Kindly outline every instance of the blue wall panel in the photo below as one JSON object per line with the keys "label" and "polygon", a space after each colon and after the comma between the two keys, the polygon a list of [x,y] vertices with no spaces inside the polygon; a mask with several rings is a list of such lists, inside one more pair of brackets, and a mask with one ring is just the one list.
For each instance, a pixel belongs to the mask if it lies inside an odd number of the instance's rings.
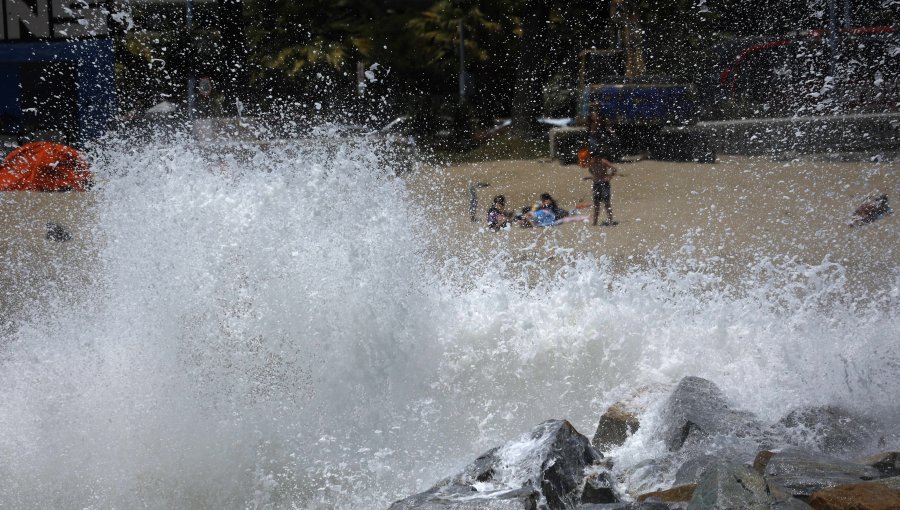
{"label": "blue wall panel", "polygon": [[112,40],[87,40],[83,41],[17,42],[0,44],[0,109],[4,108],[12,96],[8,96],[13,90],[18,91],[20,81],[15,72],[9,71],[15,64],[57,61],[67,61],[77,66],[78,74],[77,82],[79,111],[79,126],[82,142],[100,137],[111,127],[115,117],[117,97],[116,97],[114,67],[115,61]]}
{"label": "blue wall panel", "polygon": [[5,121],[0,128],[0,132],[7,134],[18,133],[22,128],[22,121],[23,113],[21,109],[20,102],[21,91],[20,84],[21,79],[18,65],[14,64],[0,63],[0,116]]}

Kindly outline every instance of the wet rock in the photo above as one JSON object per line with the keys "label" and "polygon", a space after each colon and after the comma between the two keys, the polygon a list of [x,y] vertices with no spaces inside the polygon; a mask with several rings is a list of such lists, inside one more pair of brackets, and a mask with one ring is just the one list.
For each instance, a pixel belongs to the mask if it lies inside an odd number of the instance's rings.
{"label": "wet rock", "polygon": [[768,450],[763,450],[758,452],[753,462],[752,466],[755,471],[762,475],[765,471],[765,469],[771,459],[776,453],[772,451]]}
{"label": "wet rock", "polygon": [[872,481],[865,483],[877,483],[886,486],[891,489],[896,491],[900,491],[900,476],[894,476],[896,477],[883,478]]}
{"label": "wet rock", "polygon": [[655,501],[644,501],[642,502],[632,502],[626,503],[624,502],[608,504],[593,504],[578,506],[575,510],[682,510],[686,507],[684,503],[670,503]]}
{"label": "wet rock", "polygon": [[882,477],[892,477],[900,475],[900,452],[885,452],[864,458],[858,463],[873,467],[878,470]]}
{"label": "wet rock", "polygon": [[614,502],[618,500],[614,480],[600,465],[603,458],[602,454],[593,448],[587,438],[576,431],[569,422],[562,420],[550,420],[539,425],[521,439],[491,450],[482,455],[460,473],[439,482],[429,490],[394,503],[389,510],[430,510],[533,509],[540,505],[551,510],[567,509],[582,503],[602,501]]}
{"label": "wet rock", "polygon": [[594,503],[614,503],[619,501],[614,482],[608,470],[599,470],[586,476],[580,499],[581,504]]}
{"label": "wet rock", "polygon": [[777,490],[775,489],[777,485],[769,483],[769,488],[776,501],[770,508],[773,510],[810,510],[811,506],[802,499],[793,497],[784,490],[784,486]]}
{"label": "wet rock", "polygon": [[72,236],[71,234],[63,225],[52,222],[49,222],[45,224],[46,230],[45,239],[58,242],[65,242],[71,240]]}
{"label": "wet rock", "polygon": [[659,458],[652,458],[641,460],[631,467],[623,474],[628,480],[628,484],[634,494],[638,494],[651,491],[661,486],[670,486],[675,459],[670,456],[666,456]]}
{"label": "wet rock", "polygon": [[666,490],[656,491],[644,494],[637,497],[637,501],[651,501],[674,502],[690,502],[697,487],[696,483],[689,484],[673,487]]}
{"label": "wet rock", "polygon": [[766,480],[749,466],[733,464],[720,463],[709,467],[697,487],[688,506],[688,510],[718,509],[723,510],[768,510],[776,507],[779,503],[793,505],[793,501],[787,495],[780,501],[769,490]]}
{"label": "wet rock", "polygon": [[874,479],[879,477],[879,473],[875,468],[847,461],[827,455],[791,449],[774,454],[765,467],[765,476],[766,480],[784,488],[792,496],[809,496],[815,492],[828,487]]}
{"label": "wet rock", "polygon": [[461,479],[470,479],[479,482],[483,482],[490,481],[494,475],[494,469],[496,461],[496,453],[500,447],[496,447],[481,455],[474,461],[470,465],[466,466],[460,476]]}
{"label": "wet rock", "polygon": [[809,502],[812,507],[817,510],[895,510],[900,509],[900,492],[893,490],[882,484],[876,483],[860,483],[835,486],[818,491],[811,496]]}
{"label": "wet rock", "polygon": [[678,451],[689,441],[700,441],[713,436],[756,437],[760,435],[761,426],[751,413],[733,410],[728,406],[720,389],[713,382],[697,377],[684,377],[669,396],[666,410],[665,441],[670,451]]}
{"label": "wet rock", "polygon": [[448,487],[448,490],[440,491],[431,490],[394,503],[389,510],[531,510],[538,510],[539,493],[533,489],[523,489],[480,493],[473,491],[462,491],[456,492]]}
{"label": "wet rock", "polygon": [[786,428],[788,434],[799,435],[801,439],[814,442],[823,452],[836,454],[860,450],[866,445],[874,442],[877,423],[872,420],[837,406],[817,406],[796,409],[788,413],[779,423]]}
{"label": "wet rock", "polygon": [[[580,493],[583,486],[586,469],[599,463],[604,457],[591,446],[587,438],[576,431],[568,421],[550,421],[543,424],[532,432],[532,439],[550,438],[550,449],[544,453],[540,469],[541,490],[550,509],[564,508],[578,502],[575,493]],[[612,479],[607,481],[612,487]]]}
{"label": "wet rock", "polygon": [[632,435],[637,431],[640,425],[638,418],[624,407],[620,402],[609,407],[601,417],[596,431],[591,443],[599,449],[620,446]]}
{"label": "wet rock", "polygon": [[721,456],[707,455],[701,455],[701,456],[691,459],[682,464],[676,473],[674,483],[676,485],[696,484],[701,478],[706,468],[711,465],[723,460]]}
{"label": "wet rock", "polygon": [[632,412],[628,411],[622,403],[616,403],[609,407],[605,413],[600,418],[597,429],[591,441],[593,446],[601,451],[605,452],[615,447],[621,446],[629,437],[637,431],[640,425],[638,418]]}

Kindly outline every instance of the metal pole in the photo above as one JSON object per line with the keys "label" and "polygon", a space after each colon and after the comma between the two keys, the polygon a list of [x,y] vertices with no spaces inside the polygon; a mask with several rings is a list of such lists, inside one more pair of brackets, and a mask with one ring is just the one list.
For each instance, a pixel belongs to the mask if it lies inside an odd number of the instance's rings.
{"label": "metal pole", "polygon": [[828,44],[831,55],[830,74],[833,79],[836,78],[837,66],[837,33],[838,29],[837,16],[836,0],[829,0],[829,13]]}
{"label": "metal pole", "polygon": [[475,181],[469,183],[468,190],[470,196],[469,209],[470,219],[473,223],[477,221],[477,217],[478,199],[477,192],[478,188],[484,188],[489,186],[489,183],[483,182],[473,182]]}
{"label": "metal pole", "polygon": [[844,0],[844,18],[843,25],[845,29],[850,29],[852,26],[852,0]]}
{"label": "metal pole", "polygon": [[[195,106],[196,100],[195,96],[196,80],[196,72],[193,67],[188,71],[187,90],[187,108],[188,118],[191,124],[193,124],[195,113]],[[192,27],[193,25],[193,0],[185,0],[185,22],[188,39],[193,47]],[[192,51],[192,47],[187,50]]]}
{"label": "metal pole", "polygon": [[458,24],[459,40],[459,87],[460,105],[465,101],[465,97],[467,92],[466,87],[466,78],[465,59],[464,40],[465,34],[464,29],[463,20],[461,17]]}

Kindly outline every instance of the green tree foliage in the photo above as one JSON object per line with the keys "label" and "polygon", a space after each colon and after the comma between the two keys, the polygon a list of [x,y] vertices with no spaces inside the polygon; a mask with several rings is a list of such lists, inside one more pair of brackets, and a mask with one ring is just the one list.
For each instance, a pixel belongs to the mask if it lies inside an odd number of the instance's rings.
{"label": "green tree foliage", "polygon": [[[435,118],[458,112],[459,26],[464,25],[468,109],[479,123],[488,124],[501,115],[524,119],[542,115],[569,115],[574,111],[579,65],[578,52],[587,48],[610,49],[622,44],[621,19],[610,16],[610,2],[636,16],[647,73],[673,76],[715,92],[722,67],[749,41],[759,41],[828,25],[829,0],[283,0],[243,0],[243,17],[248,43],[252,91],[263,105],[268,97],[356,112],[368,119],[373,111],[386,115],[425,113]],[[198,4],[191,41],[179,27],[185,11],[179,5],[165,11],[161,2],[132,7],[135,13],[147,11],[141,20],[158,20],[157,26],[132,29],[119,46],[122,82],[133,92],[126,95],[138,106],[154,103],[160,97],[184,97],[184,74],[192,70],[221,83],[210,66],[217,60],[197,47],[199,39],[209,39],[214,53],[230,30],[219,30],[213,3]],[[900,2],[880,0],[834,0],[842,24],[846,3],[854,25],[896,24]],[[359,62],[367,70],[377,63],[378,80],[367,80],[363,95],[357,85]],[[230,5],[239,0],[218,0],[217,4]],[[157,88],[154,80],[166,82]]]}
{"label": "green tree foliage", "polygon": [[253,21],[248,27],[248,39],[254,50],[254,57],[262,68],[276,70],[292,78],[310,67],[329,67],[339,70],[351,61],[368,56],[372,49],[370,20],[378,10],[372,3],[349,0],[276,0],[272,1],[249,1],[245,7],[246,17]]}
{"label": "green tree foliage", "polygon": [[423,85],[430,91],[440,94],[445,98],[438,109],[445,114],[455,111],[458,103],[460,24],[463,28],[464,63],[467,75],[467,106],[475,115],[475,121],[485,124],[491,122],[491,118],[505,112],[508,106],[514,75],[516,51],[512,49],[520,31],[518,12],[521,2],[508,0],[480,2],[453,0],[439,0],[429,8],[412,16],[405,26],[415,41],[414,56]]}
{"label": "green tree foliage", "polygon": [[251,79],[258,97],[256,102],[263,104],[272,98],[288,98],[304,101],[307,107],[315,103],[326,106],[326,110],[340,111],[353,98],[356,77],[355,62],[368,60],[373,52],[374,19],[383,12],[378,2],[359,0],[245,0],[244,11],[251,69]]}
{"label": "green tree foliage", "polygon": [[719,41],[720,35],[714,28],[721,15],[710,2],[715,0],[640,0],[636,8],[645,35],[642,39],[644,55],[648,73],[670,76],[680,80],[691,81],[696,77],[708,72],[705,68],[705,56],[708,49]]}
{"label": "green tree foliage", "polygon": [[407,27],[414,33],[416,38],[423,44],[422,54],[426,59],[427,65],[445,65],[457,56],[460,39],[459,24],[462,23],[466,37],[464,41],[465,53],[472,59],[482,62],[489,60],[491,56],[478,42],[503,30],[503,25],[497,21],[489,19],[477,5],[471,7],[449,0],[441,0],[420,15],[413,18],[407,23]]}

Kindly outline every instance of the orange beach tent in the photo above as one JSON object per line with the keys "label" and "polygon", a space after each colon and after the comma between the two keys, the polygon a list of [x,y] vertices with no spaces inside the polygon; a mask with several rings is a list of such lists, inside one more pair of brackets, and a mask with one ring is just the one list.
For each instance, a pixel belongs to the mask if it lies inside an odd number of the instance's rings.
{"label": "orange beach tent", "polygon": [[65,191],[69,190],[84,191],[90,187],[92,180],[92,175],[84,158],[75,148],[51,142],[33,142],[21,146],[11,151],[0,164],[0,191]]}

